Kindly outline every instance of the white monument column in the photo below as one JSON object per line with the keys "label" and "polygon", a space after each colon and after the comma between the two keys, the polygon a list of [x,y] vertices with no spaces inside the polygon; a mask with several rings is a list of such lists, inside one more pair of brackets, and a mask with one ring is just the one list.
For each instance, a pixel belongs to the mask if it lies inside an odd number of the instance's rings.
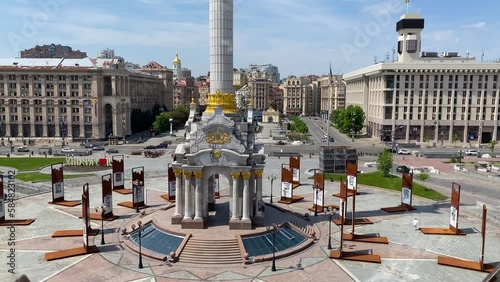
{"label": "white monument column", "polygon": [[249,220],[250,218],[250,193],[249,180],[251,176],[251,172],[249,171],[244,171],[246,172],[242,172],[243,180],[244,183],[243,188],[243,205],[242,220]]}
{"label": "white monument column", "polygon": [[233,93],[233,0],[210,0],[209,13],[210,67],[210,93],[214,93],[218,90],[223,93]]}
{"label": "white monument column", "polygon": [[184,219],[187,220],[191,220],[193,217],[192,213],[191,200],[191,184],[192,172],[190,171],[184,171],[185,179],[185,194]]}
{"label": "white monument column", "polygon": [[180,169],[174,169],[174,171],[176,178],[176,196],[175,211],[174,216],[182,216],[183,214],[183,191],[184,191],[183,187],[182,170]]}
{"label": "white monument column", "polygon": [[264,206],[264,202],[262,200],[262,180],[263,170],[255,170],[256,190],[255,188],[256,194],[256,204],[255,209],[256,213],[256,217],[263,217],[263,213],[261,209],[259,212],[259,203],[261,203],[262,207]]}
{"label": "white monument column", "polygon": [[231,209],[232,215],[231,220],[239,220],[238,203],[238,181],[241,173],[239,172],[232,172],[233,182],[232,201],[232,205]]}
{"label": "white monument column", "polygon": [[202,171],[196,171],[194,173],[196,181],[196,185],[195,190],[196,188],[195,195],[196,198],[195,203],[195,220],[202,220],[203,218],[203,194],[204,194],[202,190],[203,190],[201,183],[202,173]]}

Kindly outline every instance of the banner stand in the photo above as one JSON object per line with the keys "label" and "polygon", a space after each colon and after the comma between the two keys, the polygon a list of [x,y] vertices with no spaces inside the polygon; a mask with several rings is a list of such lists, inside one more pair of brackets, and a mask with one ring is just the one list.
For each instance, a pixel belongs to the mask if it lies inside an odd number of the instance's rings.
{"label": "banner stand", "polygon": [[125,179],[124,166],[124,156],[122,155],[118,155],[116,156],[112,156],[112,167],[113,187],[113,191],[121,194],[124,195],[132,194],[132,189],[125,189],[124,183]]}
{"label": "banner stand", "polygon": [[[6,201],[4,198],[4,194],[6,193],[8,195],[10,194],[7,188],[7,193],[5,192],[4,188],[4,182],[3,175],[4,174],[0,173],[0,196],[1,194],[0,201],[0,226],[13,226],[30,225],[36,219],[5,219],[6,216],[13,218],[15,214],[11,214],[8,209],[6,211],[5,206],[5,202],[10,203],[11,201],[10,197],[8,197]],[[7,206],[8,207],[8,203]]]}
{"label": "banner stand", "polygon": [[491,264],[484,264],[485,242],[486,232],[487,210],[486,205],[483,205],[482,222],[482,227],[481,231],[482,239],[482,243],[481,256],[479,261],[473,261],[465,260],[457,258],[444,256],[438,256],[438,264],[467,269],[480,271],[489,273],[494,271],[495,266]]}
{"label": "banner stand", "polygon": [[295,189],[299,187],[301,185],[300,180],[300,156],[290,156],[289,159],[289,166],[292,171],[292,188]]}
{"label": "banner stand", "polygon": [[[331,205],[325,206],[324,201],[325,182],[324,173],[325,172],[320,169],[314,169],[313,182],[313,206],[307,210],[315,213],[315,214],[319,213],[323,213],[324,209],[330,207],[338,210],[339,206],[335,205]],[[317,171],[321,171],[318,174]]]}
{"label": "banner stand", "polygon": [[145,205],[145,199],[144,176],[144,167],[137,167],[132,169],[132,201],[129,201],[118,203],[118,205],[129,208],[134,209],[143,209],[149,207]]}
{"label": "banner stand", "polygon": [[[83,230],[60,230],[56,231],[52,234],[52,238],[65,237],[71,237],[82,236],[84,233],[89,235],[90,236],[94,236],[98,234],[99,230],[97,229],[93,229],[91,228],[90,219],[90,207],[88,207],[88,205],[91,203],[87,202],[87,206],[87,207],[82,207],[82,217],[80,217],[84,220],[86,229],[85,227]],[[83,192],[82,196],[84,196],[88,202],[90,198],[89,195],[89,185],[88,183],[83,186]]]}
{"label": "banner stand", "polygon": [[[95,245],[89,246],[89,236],[88,227],[90,224],[90,211],[88,193],[88,182],[84,187],[84,192],[82,195],[82,212],[83,228],[81,232],[80,236],[83,236],[83,246],[81,247],[51,252],[45,254],[45,259],[48,261],[71,257],[93,253],[97,253],[98,249]],[[87,195],[85,192],[85,186],[87,190]]]}
{"label": "banner stand", "polygon": [[[330,250],[329,258],[338,259],[376,263],[381,263],[381,258],[378,254],[373,254],[371,250],[355,251],[343,251],[344,241],[344,236],[340,236],[340,244],[338,250]],[[340,191],[339,196],[341,203],[339,213],[341,215],[345,215],[347,211],[347,206],[346,204],[348,196],[347,195],[347,187],[341,178],[340,183]],[[342,220],[340,224],[341,234],[343,234],[344,224]]]}
{"label": "banner stand", "polygon": [[450,223],[448,228],[427,228],[423,227],[418,229],[423,233],[430,235],[467,235],[463,231],[458,228],[458,224],[460,203],[460,194],[461,186],[453,181],[452,186],[451,196],[450,219]]}
{"label": "banner stand", "polygon": [[112,188],[112,174],[107,174],[102,176],[102,202],[104,205],[104,214],[98,213],[91,213],[90,215],[90,219],[95,220],[101,220],[112,221],[118,217],[113,214]]}
{"label": "banner stand", "polygon": [[168,193],[166,194],[161,195],[162,198],[172,203],[175,203],[176,182],[176,177],[173,168],[170,163],[168,164],[167,165],[168,169],[167,178],[167,185]]}
{"label": "banner stand", "polygon": [[74,201],[68,201],[64,199],[64,182],[63,163],[58,163],[60,164],[55,164],[51,165],[52,193],[52,201],[48,204],[54,204],[69,207],[73,207],[81,204],[80,202]]}
{"label": "banner stand", "polygon": [[293,175],[292,168],[288,169],[283,166],[287,164],[282,164],[281,169],[281,197],[279,201],[277,202],[285,204],[291,204],[304,199],[304,197],[303,196],[295,195],[293,193]]}
{"label": "banner stand", "polygon": [[402,182],[401,199],[401,203],[399,206],[382,208],[380,209],[390,213],[397,212],[404,212],[413,210],[417,210],[412,205],[412,200],[413,192],[412,194],[413,182],[413,174],[406,173],[402,173]]}

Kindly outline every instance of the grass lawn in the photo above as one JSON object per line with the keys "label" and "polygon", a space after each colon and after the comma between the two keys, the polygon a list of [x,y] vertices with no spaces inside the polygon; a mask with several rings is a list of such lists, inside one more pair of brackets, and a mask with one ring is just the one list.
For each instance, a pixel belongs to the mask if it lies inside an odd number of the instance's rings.
{"label": "grass lawn", "polygon": [[[402,179],[401,177],[395,176],[384,177],[381,172],[377,171],[377,172],[358,174],[357,180],[358,184],[372,186],[387,189],[398,191],[401,191]],[[443,200],[448,197],[431,189],[426,187],[419,184],[414,181],[413,186],[413,193],[414,195],[434,200]],[[342,174],[336,174],[326,173],[325,180],[327,181],[333,177],[334,181],[339,181],[341,177],[346,181],[346,175]]]}
{"label": "grass lawn", "polygon": [[20,171],[26,171],[37,170],[43,167],[58,163],[64,163],[66,158],[54,158],[34,157],[30,158],[20,157],[3,158],[3,156],[0,160],[0,166],[16,168]]}
{"label": "grass lawn", "polygon": [[[20,173],[16,175],[16,178],[22,181],[29,182],[40,182],[51,181],[51,174],[45,174],[37,172],[27,172],[25,173]],[[77,178],[81,177],[92,176],[96,174],[66,174],[65,176],[64,174],[64,179]]]}

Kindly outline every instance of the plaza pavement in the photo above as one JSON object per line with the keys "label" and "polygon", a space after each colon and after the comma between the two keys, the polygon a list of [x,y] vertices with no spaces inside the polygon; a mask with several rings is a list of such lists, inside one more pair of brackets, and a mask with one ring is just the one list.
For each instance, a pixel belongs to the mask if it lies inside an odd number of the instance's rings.
{"label": "plaza pavement", "polygon": [[[412,219],[417,216],[422,227],[448,227],[449,209],[449,200],[436,202],[416,197],[412,200],[417,210],[408,213],[390,214],[380,211],[381,207],[399,205],[400,193],[362,186],[358,187],[362,193],[356,199],[356,217],[368,217],[375,224],[356,227],[356,234],[378,233],[389,238],[390,245],[379,245],[344,241],[344,250],[371,250],[382,257],[382,264],[373,264],[327,259],[328,220],[324,215],[312,216],[310,221],[316,231],[319,240],[310,248],[300,253],[277,261],[278,272],[271,272],[271,262],[237,266],[195,266],[178,263],[169,266],[162,262],[144,258],[145,269],[139,270],[137,254],[125,247],[119,241],[120,228],[138,220],[138,216],[133,210],[117,206],[118,202],[131,200],[131,196],[113,193],[114,213],[121,216],[117,220],[105,223],[106,246],[100,246],[100,234],[91,240],[99,247],[101,253],[49,262],[44,261],[45,252],[54,251],[81,246],[81,237],[67,238],[50,238],[54,230],[81,229],[81,206],[69,208],[46,204],[50,199],[50,194],[41,189],[40,193],[23,197],[16,201],[16,218],[37,218],[30,226],[15,227],[17,275],[8,274],[6,268],[8,249],[7,241],[10,234],[4,226],[0,230],[0,281],[13,281],[21,274],[25,274],[33,281],[206,281],[214,280],[236,281],[481,281],[487,275],[480,272],[437,265],[437,255],[447,255],[472,260],[479,260],[481,244],[479,209],[476,205],[461,206],[459,226],[468,236],[429,236],[413,230]],[[161,158],[153,159],[131,156],[125,160],[126,186],[130,185],[130,168],[144,165],[146,173],[145,185],[147,190],[147,215],[170,204],[159,196],[166,192],[166,165],[172,159],[168,153]],[[305,171],[319,166],[318,159],[305,157],[301,159],[301,186],[293,191],[306,197],[303,201],[283,207],[304,214],[312,205],[312,190],[311,181]],[[95,208],[100,202],[100,177],[87,177],[80,179],[70,179],[66,181],[66,200],[81,200],[82,184],[90,182],[90,206]],[[485,262],[500,262],[500,227],[488,223]],[[263,180],[263,196],[268,200],[271,187],[267,176],[273,174],[279,177],[281,164],[288,162],[286,158],[271,158],[267,159]],[[339,204],[339,200],[330,195],[339,189],[338,183],[326,181],[325,204]],[[333,248],[339,247],[339,227],[332,223]],[[274,182],[273,193],[276,204],[280,192],[279,180]],[[221,177],[221,188],[228,186],[227,178]],[[91,226],[98,229],[101,222],[95,221]],[[499,207],[490,206],[490,213]],[[111,170],[96,173],[101,176]]]}

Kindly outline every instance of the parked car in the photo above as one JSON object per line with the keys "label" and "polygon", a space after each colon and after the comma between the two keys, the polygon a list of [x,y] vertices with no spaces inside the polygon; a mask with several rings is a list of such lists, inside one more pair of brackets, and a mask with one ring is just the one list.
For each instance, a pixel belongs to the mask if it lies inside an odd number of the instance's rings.
{"label": "parked car", "polygon": [[157,149],[164,148],[168,148],[168,144],[164,142],[163,142],[156,146]]}
{"label": "parked car", "polygon": [[120,152],[116,149],[112,148],[109,149],[105,152],[111,154],[118,153]]}
{"label": "parked car", "polygon": [[149,150],[155,149],[158,147],[154,145],[149,145],[145,147],[144,148],[144,149]]}
{"label": "parked car", "polygon": [[30,152],[30,150],[26,147],[18,147],[17,150],[17,152]]}
{"label": "parked car", "polygon": [[92,151],[103,151],[106,149],[104,147],[100,146],[94,146],[93,148],[92,146]]}
{"label": "parked car", "polygon": [[61,151],[61,152],[66,153],[71,153],[75,151],[74,149],[67,147],[65,149],[64,147]]}
{"label": "parked car", "polygon": [[398,150],[398,154],[405,155],[411,155],[411,150],[407,149],[402,149],[404,148]]}
{"label": "parked car", "polygon": [[474,155],[472,156],[477,156],[479,155],[479,151],[478,150],[470,149],[465,151],[465,155],[471,156]]}
{"label": "parked car", "polygon": [[398,151],[397,147],[396,146],[392,147],[393,146],[389,146],[388,145],[387,150],[392,153],[397,153]]}
{"label": "parked car", "polygon": [[400,173],[410,173],[410,168],[406,167],[408,166],[401,165],[403,166],[398,166],[396,169],[397,172]]}

